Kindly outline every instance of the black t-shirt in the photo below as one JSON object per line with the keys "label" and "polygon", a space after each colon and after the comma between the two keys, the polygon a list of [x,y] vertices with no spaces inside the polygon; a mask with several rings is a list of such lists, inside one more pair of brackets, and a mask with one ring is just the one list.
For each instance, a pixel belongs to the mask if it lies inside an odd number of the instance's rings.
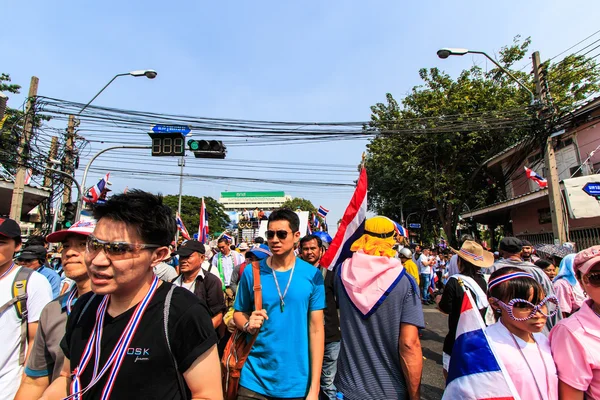
{"label": "black t-shirt", "polygon": [[[446,354],[451,355],[455,339],[464,292],[457,279],[449,279],[447,284],[445,285],[439,305],[440,309],[445,313],[449,314],[448,319],[448,326],[449,330],[443,345],[443,350]],[[482,274],[477,274],[471,278],[480,286],[484,293],[487,292],[487,284]],[[486,310],[485,308],[479,311],[484,318]],[[475,300],[476,294],[472,292],[471,293]]]}
{"label": "black t-shirt", "polygon": [[[326,308],[324,311],[325,333],[325,342],[328,343],[342,340],[341,336],[339,318],[337,303],[335,297],[334,283],[335,277],[335,272],[325,269],[326,273],[324,277],[324,284],[326,299]],[[323,272],[323,268],[321,266],[321,272]]]}
{"label": "black t-shirt", "polygon": [[[168,349],[164,331],[164,303],[171,284],[163,283],[157,290],[146,310],[125,355],[111,394],[111,400],[128,399],[163,399],[178,400],[183,398],[180,392],[175,367]],[[169,333],[171,347],[181,373],[185,372],[197,358],[218,342],[216,336],[206,303],[185,289],[175,288],[172,296],[169,314]],[[70,362],[72,370],[76,367],[95,324],[97,310],[103,296],[96,296],[90,301],[92,293],[88,293],[77,301],[67,321],[66,333],[60,345]],[[100,368],[103,367],[135,310],[135,306],[115,318],[106,313],[102,335]],[[109,368],[100,381],[84,394],[83,399],[99,399],[110,372]],[[82,389],[90,382],[94,367],[94,354],[82,376]],[[88,302],[90,303],[81,317],[82,310]]]}

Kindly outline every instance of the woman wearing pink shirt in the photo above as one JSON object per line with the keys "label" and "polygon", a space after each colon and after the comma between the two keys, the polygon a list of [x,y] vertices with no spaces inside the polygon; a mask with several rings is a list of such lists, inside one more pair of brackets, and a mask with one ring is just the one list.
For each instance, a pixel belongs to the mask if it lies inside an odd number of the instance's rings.
{"label": "woman wearing pink shirt", "polygon": [[562,260],[557,274],[553,281],[553,285],[556,295],[559,300],[559,306],[564,318],[566,318],[578,310],[586,299],[584,292],[576,277],[573,265],[575,257],[575,254],[569,254]]}
{"label": "woman wearing pink shirt", "polygon": [[573,266],[578,280],[589,299],[584,302],[579,310],[568,318],[560,321],[553,329],[550,334],[550,340],[553,354],[558,370],[560,398],[569,400],[600,399],[600,246],[594,246],[578,253],[575,257]]}
{"label": "woman wearing pink shirt", "polygon": [[526,400],[558,400],[558,378],[548,339],[541,333],[545,326],[547,318],[555,315],[558,311],[558,301],[555,296],[546,296],[543,287],[527,272],[515,267],[505,267],[491,274],[488,284],[488,297],[495,314],[499,318],[497,322],[486,329],[486,333],[505,367],[521,399]]}

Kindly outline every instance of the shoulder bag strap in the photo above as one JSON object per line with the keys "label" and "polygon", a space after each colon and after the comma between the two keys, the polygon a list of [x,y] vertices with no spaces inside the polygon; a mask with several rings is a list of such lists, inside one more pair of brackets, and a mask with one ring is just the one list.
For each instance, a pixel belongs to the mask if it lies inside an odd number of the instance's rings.
{"label": "shoulder bag strap", "polygon": [[179,389],[180,389],[183,399],[187,399],[187,393],[180,371],[179,373],[178,365],[177,361],[172,351],[170,343],[168,323],[169,321],[169,315],[172,296],[176,286],[172,285],[168,292],[165,299],[163,314],[164,326],[164,332],[169,353],[171,356],[173,363],[175,367],[175,372],[177,376]]}
{"label": "shoulder bag strap", "polygon": [[255,310],[261,310],[263,305],[262,304],[262,288],[260,276],[260,265],[258,261],[252,262],[253,275],[254,287],[253,285],[254,295],[254,300]]}

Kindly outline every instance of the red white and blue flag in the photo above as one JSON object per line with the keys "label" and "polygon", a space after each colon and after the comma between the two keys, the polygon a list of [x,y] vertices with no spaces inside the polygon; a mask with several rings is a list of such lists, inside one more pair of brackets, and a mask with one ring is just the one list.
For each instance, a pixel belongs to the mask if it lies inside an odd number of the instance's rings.
{"label": "red white and blue flag", "polygon": [[198,234],[198,239],[201,243],[206,244],[208,240],[209,227],[208,222],[208,216],[206,211],[206,207],[205,202],[203,197],[200,209],[200,218]]}
{"label": "red white and blue flag", "polygon": [[367,175],[366,168],[362,168],[355,191],[349,204],[343,215],[341,223],[328,249],[320,260],[321,265],[331,270],[346,259],[352,256],[350,249],[351,245],[363,235],[366,218],[367,208]]}
{"label": "red white and blue flag", "polygon": [[524,166],[527,178],[531,179],[532,180],[538,184],[540,188],[547,188],[547,180],[539,175],[534,171],[528,167]]}
{"label": "red white and blue flag", "polygon": [[307,226],[307,235],[312,235],[312,233],[313,233],[310,225],[312,224],[308,223]]}
{"label": "red white and blue flag", "polygon": [[26,172],[24,184],[27,185],[29,185],[30,184],[33,173],[33,170],[31,169],[27,169]]}
{"label": "red white and blue flag", "polygon": [[325,218],[329,211],[329,210],[323,207],[324,206],[319,206],[318,212],[317,212],[320,217]]}
{"label": "red white and blue flag", "polygon": [[446,387],[442,400],[468,399],[479,400],[521,400],[509,375],[485,333],[485,325],[480,313],[469,291],[465,291],[462,304],[456,335],[456,339],[450,361]]}
{"label": "red white and blue flag", "polygon": [[313,215],[313,219],[312,224],[315,229],[315,230],[320,228],[320,222],[316,216],[315,214],[311,214]]}
{"label": "red white and blue flag", "polygon": [[176,221],[178,229],[184,239],[189,240],[191,240],[191,238],[181,218],[179,213],[176,213]]}
{"label": "red white and blue flag", "polygon": [[398,223],[394,221],[395,229],[397,233],[398,234],[403,237],[408,238],[408,230],[402,226]]}
{"label": "red white and blue flag", "polygon": [[91,187],[86,195],[83,199],[85,202],[92,203],[97,203],[101,196],[108,183],[110,173],[107,173],[97,184]]}

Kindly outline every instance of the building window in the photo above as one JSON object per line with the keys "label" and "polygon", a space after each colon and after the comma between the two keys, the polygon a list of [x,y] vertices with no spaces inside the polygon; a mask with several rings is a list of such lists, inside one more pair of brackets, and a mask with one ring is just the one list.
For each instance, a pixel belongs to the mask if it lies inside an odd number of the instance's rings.
{"label": "building window", "polygon": [[551,222],[551,213],[550,208],[545,208],[541,209],[538,209],[538,220],[540,224],[552,223]]}

